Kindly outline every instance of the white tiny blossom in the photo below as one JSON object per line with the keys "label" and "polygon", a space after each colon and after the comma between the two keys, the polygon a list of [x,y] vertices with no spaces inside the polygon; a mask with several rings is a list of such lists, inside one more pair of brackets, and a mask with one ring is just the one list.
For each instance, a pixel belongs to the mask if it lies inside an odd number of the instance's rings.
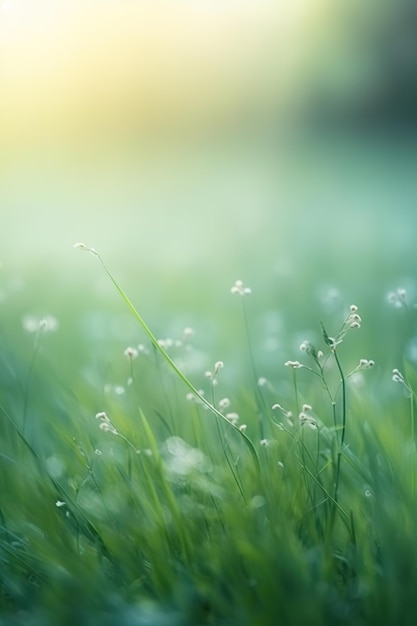
{"label": "white tiny blossom", "polygon": [[373,367],[374,367],[375,363],[374,360],[370,359],[366,359],[362,358],[361,360],[360,358],[358,369],[369,369]]}
{"label": "white tiny blossom", "polygon": [[214,369],[213,376],[216,376],[219,370],[223,368],[224,366],[224,365],[223,361],[217,361],[214,366]]}
{"label": "white tiny blossom", "polygon": [[225,417],[234,425],[236,425],[239,420],[239,416],[238,413],[234,412],[230,412],[225,415]]}
{"label": "white tiny blossom", "polygon": [[138,350],[135,348],[128,346],[124,351],[124,355],[130,359],[132,360],[135,359],[138,355]]}
{"label": "white tiny blossom", "polygon": [[268,383],[268,382],[267,378],[263,377],[260,377],[257,382],[258,386],[262,387],[267,385]]}
{"label": "white tiny blossom", "polygon": [[224,398],[219,401],[218,406],[219,410],[222,411],[229,407],[231,403],[229,398]]}
{"label": "white tiny blossom", "polygon": [[269,440],[265,438],[260,441],[261,446],[266,447],[268,447],[270,444]]}
{"label": "white tiny blossom", "polygon": [[105,412],[100,412],[96,414],[96,419],[100,420],[99,428],[104,431],[106,432],[110,432],[114,434],[118,434],[118,433]]}
{"label": "white tiny blossom", "polygon": [[58,500],[55,502],[55,506],[59,508],[60,508],[66,505],[67,504],[63,501]]}
{"label": "white tiny blossom", "polygon": [[236,280],[234,285],[231,289],[231,293],[233,294],[237,294],[241,296],[248,295],[246,294],[251,294],[251,289],[247,287],[244,286],[243,281],[239,280]]}
{"label": "white tiny blossom", "polygon": [[26,315],[23,319],[23,326],[26,331],[30,333],[34,333],[39,331],[46,332],[52,332],[57,330],[59,324],[56,318],[52,315],[48,315],[42,318],[38,318],[34,316],[30,315]]}
{"label": "white tiny blossom", "polygon": [[99,428],[105,432],[110,432],[114,434],[118,434],[117,431],[111,423],[104,421],[103,421],[99,424]]}
{"label": "white tiny blossom", "polygon": [[288,360],[290,361],[286,361],[284,365],[287,366],[291,367],[295,369],[305,367],[298,361],[292,361]]}
{"label": "white tiny blossom", "polygon": [[300,426],[306,425],[314,430],[318,429],[317,428],[317,421],[310,415],[307,412],[303,411],[299,414],[299,422]]}
{"label": "white tiny blossom", "polygon": [[393,305],[396,308],[400,308],[407,305],[407,293],[405,289],[400,287],[393,291],[389,292],[387,298],[389,303]]}
{"label": "white tiny blossom", "polygon": [[279,404],[277,403],[272,406],[272,410],[279,410],[285,417],[290,418],[292,417],[292,412],[287,410]]}
{"label": "white tiny blossom", "polygon": [[244,433],[247,429],[247,425],[246,424],[242,424],[239,428],[240,431]]}
{"label": "white tiny blossom", "polygon": [[73,246],[74,248],[89,252],[94,255],[97,256],[99,256],[97,252],[94,248],[90,248],[88,247],[83,243],[75,243]]}
{"label": "white tiny blossom", "polygon": [[404,392],[409,399],[413,394],[413,391],[406,381],[404,376],[396,367],[392,372],[392,380],[397,383],[401,384],[404,388]]}

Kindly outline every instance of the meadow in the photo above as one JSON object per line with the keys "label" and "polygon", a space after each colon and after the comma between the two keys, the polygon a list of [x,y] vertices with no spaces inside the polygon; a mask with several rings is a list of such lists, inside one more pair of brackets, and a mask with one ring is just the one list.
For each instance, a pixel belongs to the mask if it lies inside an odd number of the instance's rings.
{"label": "meadow", "polygon": [[76,278],[67,286],[53,268],[24,277],[8,268],[2,267],[1,389],[0,624],[44,626],[59,624],[140,626],[382,624],[414,624],[417,612],[415,555],[416,483],[416,286],[413,273],[382,253],[366,257],[350,255],[349,273],[343,270],[344,256],[331,255],[331,274],[319,254],[310,257],[305,248],[297,273],[245,267],[245,276],[211,270],[171,276],[175,289],[158,289],[158,275],[150,276],[147,287],[129,279],[127,289],[117,275],[117,263],[109,262],[85,242],[71,250]]}
{"label": "meadow", "polygon": [[193,1],[9,0],[0,2],[0,626],[413,626],[417,617],[417,492],[416,405],[417,380],[416,169],[416,20],[413,0],[359,2],[322,0]]}

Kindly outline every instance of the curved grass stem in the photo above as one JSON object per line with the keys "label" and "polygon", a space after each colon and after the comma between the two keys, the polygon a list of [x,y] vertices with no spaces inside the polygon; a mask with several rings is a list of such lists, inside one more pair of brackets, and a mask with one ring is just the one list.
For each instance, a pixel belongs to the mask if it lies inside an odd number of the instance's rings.
{"label": "curved grass stem", "polygon": [[217,418],[226,422],[230,428],[233,428],[242,437],[250,452],[253,460],[258,477],[260,477],[260,465],[258,455],[253,443],[247,435],[232,423],[212,404],[201,394],[188,378],[175,363],[164,348],[158,341],[156,337],[128,296],[109,270],[101,256],[97,251],[92,248],[87,248],[81,244],[76,246],[88,251],[98,258],[105,272],[125,303],[127,307],[138,322],[156,350],[163,358],[170,368],[183,383],[193,395],[197,397]]}

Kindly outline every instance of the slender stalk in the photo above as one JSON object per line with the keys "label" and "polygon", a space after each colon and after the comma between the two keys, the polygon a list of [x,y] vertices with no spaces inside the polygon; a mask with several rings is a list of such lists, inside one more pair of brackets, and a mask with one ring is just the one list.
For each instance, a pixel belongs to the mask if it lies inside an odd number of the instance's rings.
{"label": "slender stalk", "polygon": [[338,447],[337,456],[335,479],[334,492],[334,499],[337,503],[338,498],[340,478],[341,458],[345,438],[346,428],[346,384],[345,379],[341,365],[335,348],[333,351],[335,360],[341,377],[342,401],[342,417],[341,436],[340,443]]}
{"label": "slender stalk", "polygon": [[33,350],[31,359],[30,361],[28,373],[25,387],[24,396],[23,416],[22,423],[22,431],[24,434],[26,433],[27,417],[29,398],[30,387],[31,385],[34,367],[35,362],[39,347],[40,341],[40,336],[42,331],[42,327],[40,326],[37,331]]}
{"label": "slender stalk", "polygon": [[96,250],[88,248],[84,246],[78,246],[88,251],[98,258],[105,272],[121,296],[130,311],[139,323],[143,330],[150,340],[156,351],[160,353],[163,358],[172,370],[190,391],[219,419],[223,420],[243,438],[252,456],[255,467],[260,478],[260,467],[258,455],[252,442],[246,434],[233,424],[214,406],[202,395],[187,377],[174,362],[164,348],[160,344],[152,331],[125,292],[113,276],[100,255]]}

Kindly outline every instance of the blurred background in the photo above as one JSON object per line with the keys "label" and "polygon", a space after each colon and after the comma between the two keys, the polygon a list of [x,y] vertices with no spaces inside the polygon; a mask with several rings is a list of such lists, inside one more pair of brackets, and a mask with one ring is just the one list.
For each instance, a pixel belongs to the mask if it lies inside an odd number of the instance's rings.
{"label": "blurred background", "polygon": [[414,275],[417,184],[417,4],[412,0],[339,0],[175,0],[121,0],[59,1],[3,0],[0,4],[0,260],[3,266],[3,291],[15,289],[4,278],[11,273],[33,287],[42,303],[66,298],[63,285],[98,292],[102,288],[96,264],[71,248],[78,240],[98,249],[134,298],[150,299],[162,315],[165,307],[182,298],[184,308],[205,310],[240,277],[254,287],[286,284],[285,296],[308,303],[311,291],[321,285],[367,292],[383,277],[387,284]]}

